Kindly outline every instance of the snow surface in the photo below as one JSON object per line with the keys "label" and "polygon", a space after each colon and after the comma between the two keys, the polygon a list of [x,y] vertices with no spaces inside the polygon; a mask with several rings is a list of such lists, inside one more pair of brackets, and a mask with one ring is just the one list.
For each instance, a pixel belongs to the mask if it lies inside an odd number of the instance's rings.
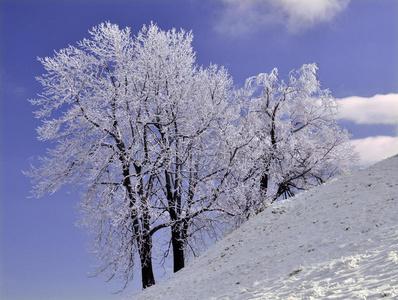
{"label": "snow surface", "polygon": [[398,299],[398,154],[368,168],[351,173],[287,200],[277,202],[260,214],[252,218],[196,259],[184,269],[159,284],[129,297],[127,299],[285,299],[289,300],[306,299]]}

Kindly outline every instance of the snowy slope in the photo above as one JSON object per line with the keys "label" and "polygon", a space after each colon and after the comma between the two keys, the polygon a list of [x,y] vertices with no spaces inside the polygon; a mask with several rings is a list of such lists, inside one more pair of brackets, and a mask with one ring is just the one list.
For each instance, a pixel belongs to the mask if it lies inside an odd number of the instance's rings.
{"label": "snowy slope", "polygon": [[354,172],[288,200],[278,202],[244,224],[195,260],[187,267],[164,281],[144,291],[132,296],[132,299],[336,299],[398,299],[398,154],[368,168]]}

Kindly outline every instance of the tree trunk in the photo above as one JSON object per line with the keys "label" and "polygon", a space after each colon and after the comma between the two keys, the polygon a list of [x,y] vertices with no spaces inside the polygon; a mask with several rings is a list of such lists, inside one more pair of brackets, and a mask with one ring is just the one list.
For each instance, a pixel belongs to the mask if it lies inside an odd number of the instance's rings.
{"label": "tree trunk", "polygon": [[263,193],[266,194],[268,187],[268,175],[269,174],[265,173],[261,176],[260,183],[260,188]]}
{"label": "tree trunk", "polygon": [[150,233],[150,215],[148,210],[144,210],[142,217],[142,236],[140,248],[141,269],[142,271],[142,285],[144,289],[155,284],[154,273],[153,275],[152,258],[152,237]]}
{"label": "tree trunk", "polygon": [[152,239],[150,235],[146,235],[148,236],[143,237],[142,244],[140,248],[141,271],[142,273],[142,285],[143,289],[144,289],[155,284],[154,274],[153,273],[152,260],[151,253],[152,243]]}
{"label": "tree trunk", "polygon": [[[139,254],[140,258],[142,278],[142,285],[143,289],[144,289],[155,284],[155,281],[153,272],[151,250],[152,252],[152,237],[150,233],[150,216],[146,206],[146,210],[144,210],[140,223],[138,219],[138,215],[134,207],[136,201],[131,186],[132,186],[129,174],[129,167],[125,167],[123,172],[124,178],[124,185],[127,189],[130,200],[130,208],[132,213],[131,217],[133,221],[133,230],[136,240]],[[143,201],[144,194],[142,188],[142,181],[141,183],[141,187],[139,190],[139,194],[144,205],[145,205],[145,201]],[[137,175],[141,173],[141,167],[135,166],[136,171]]]}
{"label": "tree trunk", "polygon": [[[171,239],[173,251],[173,268],[175,273],[185,267],[185,259],[184,250],[185,238],[186,234],[185,233],[183,223],[185,224],[181,219],[181,197],[179,193],[172,191],[172,182],[171,177],[167,171],[165,171],[166,185],[166,194],[168,201],[169,210],[170,218],[173,223],[171,227]],[[179,186],[175,182],[174,186]]]}
{"label": "tree trunk", "polygon": [[260,179],[260,189],[264,196],[265,195],[266,195],[268,190],[269,180],[269,174],[270,166],[270,162],[268,162],[264,171]]}
{"label": "tree trunk", "polygon": [[174,267],[174,272],[176,272],[180,270],[185,267],[184,246],[184,241],[181,235],[182,226],[179,222],[175,224],[174,224],[171,229],[172,237],[173,257]]}

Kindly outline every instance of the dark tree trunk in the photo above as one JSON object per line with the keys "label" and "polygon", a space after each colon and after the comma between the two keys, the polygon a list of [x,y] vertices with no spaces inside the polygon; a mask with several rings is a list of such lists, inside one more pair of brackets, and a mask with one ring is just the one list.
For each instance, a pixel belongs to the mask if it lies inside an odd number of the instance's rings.
{"label": "dark tree trunk", "polygon": [[185,267],[184,246],[184,240],[181,233],[182,227],[180,224],[181,223],[177,223],[172,226],[171,230],[172,236],[173,257],[174,267],[174,272],[176,272],[180,270]]}
{"label": "dark tree trunk", "polygon": [[140,248],[141,269],[142,273],[142,285],[144,289],[155,284],[154,273],[153,275],[152,256],[152,237],[150,233],[150,216],[147,210],[143,212],[142,219],[142,236]]}
{"label": "dark tree trunk", "polygon": [[[264,195],[266,195],[268,190],[269,181],[269,177],[270,167],[273,159],[273,155],[272,153],[269,159],[266,163],[265,171],[264,172],[260,179],[260,189]],[[277,149],[276,144],[277,146],[276,132],[275,128],[276,128],[275,122],[276,116],[276,114],[278,110],[279,104],[277,104],[274,109],[271,118],[271,126],[270,135],[272,148],[275,152],[276,154]]]}
{"label": "dark tree trunk", "polygon": [[[138,215],[134,206],[136,200],[133,192],[131,186],[132,186],[129,174],[129,167],[125,167],[123,172],[124,178],[124,185],[127,189],[130,200],[130,205],[132,222],[133,224],[132,228],[136,239],[140,260],[141,265],[142,285],[143,289],[144,289],[155,284],[154,273],[153,275],[152,257],[151,253],[152,249],[152,237],[150,233],[150,216],[148,210],[144,210],[142,216],[139,221]],[[143,204],[145,204],[144,199],[143,200],[144,194],[142,188],[142,181],[139,190],[140,201],[143,201]],[[136,171],[137,175],[141,173],[141,167],[135,166]],[[142,206],[146,207],[145,205]]]}
{"label": "dark tree trunk", "polygon": [[165,170],[166,186],[166,195],[168,200],[169,212],[171,221],[173,222],[171,226],[171,240],[173,251],[173,269],[175,273],[185,267],[185,257],[184,250],[186,235],[185,221],[181,219],[181,195],[176,191],[172,192],[172,181],[175,187],[178,187],[177,180],[173,182],[169,173]]}
{"label": "dark tree trunk", "polygon": [[266,196],[268,189],[269,181],[269,177],[270,163],[268,162],[265,169],[263,174],[262,175],[260,179],[260,189],[264,196],[265,194]]}
{"label": "dark tree trunk", "polygon": [[268,174],[266,173],[264,173],[261,178],[260,181],[260,188],[263,193],[266,194],[268,187]]}
{"label": "dark tree trunk", "polygon": [[140,248],[141,271],[142,273],[142,285],[143,289],[144,289],[155,284],[154,274],[153,273],[152,260],[151,253],[152,243],[152,239],[150,235],[148,235],[143,238],[141,247]]}

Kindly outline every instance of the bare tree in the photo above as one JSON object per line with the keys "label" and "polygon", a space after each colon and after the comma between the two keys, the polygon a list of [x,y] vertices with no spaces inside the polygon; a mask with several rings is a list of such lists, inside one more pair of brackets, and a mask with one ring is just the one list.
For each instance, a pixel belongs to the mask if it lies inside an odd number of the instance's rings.
{"label": "bare tree", "polygon": [[249,172],[244,175],[243,180],[251,181],[251,191],[257,191],[256,195],[250,194],[246,209],[256,211],[268,205],[280,197],[292,197],[297,191],[307,189],[314,185],[324,182],[338,172],[354,163],[357,159],[357,155],[349,141],[350,134],[336,123],[337,105],[329,90],[322,90],[316,75],[318,67],[314,64],[308,64],[295,71],[290,72],[289,77],[286,83],[278,77],[278,72],[276,68],[269,74],[264,73],[248,79],[246,85],[253,95],[248,110],[245,126],[254,137],[250,147],[250,157],[246,157]]}
{"label": "bare tree", "polygon": [[[129,29],[119,30],[118,26],[107,23],[93,28],[90,40],[86,39],[78,43],[78,47],[70,46],[55,53],[54,58],[39,59],[47,73],[37,79],[43,85],[44,93],[31,103],[43,107],[35,113],[37,118],[44,118],[43,125],[37,129],[40,141],[57,141],[56,147],[48,151],[48,157],[42,159],[40,168],[32,167],[29,175],[35,179],[35,196],[41,196],[46,193],[55,193],[63,184],[72,183],[82,187],[84,198],[81,207],[84,217],[81,224],[88,226],[96,235],[93,252],[97,254],[101,262],[97,272],[108,272],[109,280],[119,273],[126,282],[131,281],[136,252],[140,255],[143,288],[147,287],[155,283],[152,267],[151,207],[149,202],[155,193],[154,188],[157,170],[165,163],[160,155],[153,155],[154,150],[160,147],[151,143],[152,134],[149,125],[144,119],[146,110],[142,85],[137,85],[142,79],[136,77],[136,55]],[[55,111],[62,106],[66,111],[62,114]],[[54,118],[50,119],[51,114],[55,114]]]}
{"label": "bare tree", "polygon": [[235,139],[236,131],[234,124],[240,116],[237,103],[233,99],[232,80],[223,68],[218,70],[217,66],[213,65],[206,69],[200,69],[196,76],[192,91],[195,96],[189,103],[182,103],[176,107],[178,111],[172,111],[171,114],[177,116],[172,124],[162,130],[162,138],[169,149],[172,149],[168,166],[158,178],[162,185],[165,208],[169,213],[174,262],[174,272],[184,267],[185,259],[185,251],[191,237],[195,242],[189,246],[193,250],[198,244],[205,243],[206,238],[198,240],[205,233],[209,233],[210,229],[218,220],[217,216],[222,215],[228,211],[220,203],[220,197],[226,194],[231,188],[227,183],[231,173],[231,167],[236,157],[236,153],[246,144],[239,139]]}
{"label": "bare tree", "polygon": [[[238,116],[231,101],[232,81],[225,70],[214,65],[207,68],[198,68],[194,65],[195,57],[191,45],[193,35],[182,30],[161,31],[156,25],[144,26],[135,38],[130,37],[130,29],[120,30],[117,25],[106,23],[93,28],[91,37],[58,52],[51,58],[39,59],[47,73],[38,78],[45,91],[31,103],[42,107],[36,113],[36,118],[43,118],[43,125],[38,128],[39,140],[56,142],[56,147],[48,151],[48,157],[42,158],[40,167],[34,167],[26,174],[32,177],[35,184],[34,195],[39,197],[47,193],[55,193],[62,185],[71,184],[79,186],[84,195],[81,204],[82,219],[81,223],[96,235],[92,250],[99,260],[98,273],[106,273],[109,280],[116,276],[121,278],[126,285],[132,280],[136,252],[140,263],[143,288],[153,285],[155,281],[152,265],[153,236],[165,228],[170,228],[170,239],[173,247],[174,269],[178,272],[184,265],[187,240],[193,233],[206,229],[199,219],[213,220],[206,213],[223,210],[215,204],[225,189],[225,181],[230,173],[229,166],[241,145],[228,144],[229,132],[233,130],[232,122]],[[57,112],[62,107],[63,113]]]}

